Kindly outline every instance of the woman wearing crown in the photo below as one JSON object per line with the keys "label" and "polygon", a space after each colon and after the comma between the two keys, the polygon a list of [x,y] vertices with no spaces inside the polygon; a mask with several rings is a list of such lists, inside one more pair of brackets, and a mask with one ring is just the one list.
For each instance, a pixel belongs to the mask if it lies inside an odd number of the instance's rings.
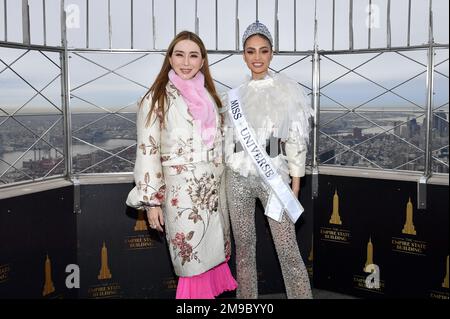
{"label": "woman wearing crown", "polygon": [[243,36],[244,60],[251,73],[251,78],[237,88],[230,91],[224,99],[227,113],[225,126],[226,136],[225,144],[227,193],[232,228],[236,245],[237,278],[239,285],[237,292],[237,298],[258,298],[256,259],[255,204],[258,197],[264,205],[282,272],[288,298],[312,298],[311,288],[307,271],[299,251],[296,238],[295,223],[303,211],[298,199],[300,188],[300,178],[305,175],[305,163],[309,131],[309,121],[312,111],[302,90],[298,83],[283,75],[269,72],[269,68],[273,55],[273,42],[272,37],[266,26],[257,21],[247,28]]}

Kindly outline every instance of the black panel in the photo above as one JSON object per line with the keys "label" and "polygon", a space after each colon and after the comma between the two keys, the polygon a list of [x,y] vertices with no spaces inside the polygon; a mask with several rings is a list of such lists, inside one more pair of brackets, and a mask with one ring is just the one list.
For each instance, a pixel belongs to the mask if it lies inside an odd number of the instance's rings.
{"label": "black panel", "polygon": [[[8,199],[0,200],[0,298],[174,298],[177,280],[173,272],[165,237],[149,230],[145,219],[138,222],[138,212],[125,206],[125,199],[133,184],[81,185],[81,214],[73,214],[73,186]],[[320,175],[319,198],[311,201],[310,176],[303,177],[300,198],[305,211],[296,225],[298,243],[304,260],[311,274],[314,259],[314,287],[366,298],[404,298],[408,297],[448,299],[448,288],[443,286],[448,270],[448,186],[428,185],[428,210],[417,210],[417,183]],[[260,294],[285,293],[284,284],[267,221],[259,201],[256,214],[258,280]],[[381,289],[366,288],[364,280],[369,274],[364,271],[370,237],[373,249],[373,262],[380,269]],[[69,264],[80,265],[81,289],[68,289],[64,283],[69,274],[64,271]],[[51,278],[55,291],[43,295],[47,254],[49,255]],[[341,225],[331,223],[334,193],[337,189],[339,217],[334,216],[332,222],[342,221]],[[411,197],[412,222],[407,223],[407,209]],[[231,270],[235,275],[234,242],[232,256],[229,262]],[[228,292],[220,297],[233,297],[235,292]],[[134,229],[138,225],[148,229]]]}
{"label": "black panel", "polygon": [[[442,283],[446,274],[445,264],[448,253],[448,187],[429,186],[428,210],[417,210],[417,183],[332,176],[321,175],[320,180],[319,196],[315,204],[314,240],[315,244],[314,283],[316,287],[368,298],[405,297],[427,298],[431,297],[440,298],[448,296],[448,288],[443,288]],[[373,263],[379,267],[381,289],[366,287],[365,280],[369,274],[363,271],[368,257],[369,238],[371,238]],[[330,223],[333,210],[333,198],[336,189],[338,193],[341,225]],[[407,209],[409,198],[411,199],[414,235],[411,231],[403,232],[407,223]]]}
{"label": "black panel", "polygon": [[72,209],[73,205],[73,187],[66,187],[13,198],[0,200],[0,298],[43,298],[45,279],[46,256],[49,256],[50,271],[54,289],[48,289],[45,298],[76,298],[77,294],[76,289],[67,290],[65,282],[66,278],[69,274],[65,272],[66,266],[70,264],[77,264],[76,253],[76,219]]}
{"label": "black panel", "polygon": [[[134,230],[138,217],[137,211],[126,207],[125,202],[128,191],[132,188],[132,184],[113,184],[109,185],[90,185],[82,186],[81,193],[82,211],[78,218],[79,259],[84,278],[81,293],[82,298],[115,298],[119,297],[132,298],[174,298],[176,283],[166,244],[165,237],[149,229],[147,222],[143,221],[147,230]],[[108,266],[112,278],[99,279],[103,242],[107,250]]]}

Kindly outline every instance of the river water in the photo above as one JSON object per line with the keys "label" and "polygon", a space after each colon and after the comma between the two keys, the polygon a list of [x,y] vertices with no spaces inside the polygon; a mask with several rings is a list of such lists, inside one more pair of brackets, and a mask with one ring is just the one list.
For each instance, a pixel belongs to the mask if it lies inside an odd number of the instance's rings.
{"label": "river water", "polygon": [[[135,143],[135,140],[121,139],[111,139],[101,143],[95,145],[99,147],[107,150],[111,150],[116,148],[129,146]],[[0,174],[4,172],[10,166],[4,162],[6,162],[10,164],[14,163],[24,152],[10,152],[8,153],[3,153],[1,156],[2,161],[0,161]],[[72,146],[73,156],[92,153],[97,150],[89,145],[82,144],[77,144]],[[33,151],[30,151],[22,157],[14,166],[19,169],[22,168],[24,161],[33,160],[35,159],[35,155]],[[48,152],[41,151],[41,157],[45,157],[48,158]],[[51,155],[54,159],[56,150],[52,150]],[[39,155],[36,152],[36,159]],[[58,154],[59,158],[62,154]],[[64,150],[60,150],[61,152]]]}

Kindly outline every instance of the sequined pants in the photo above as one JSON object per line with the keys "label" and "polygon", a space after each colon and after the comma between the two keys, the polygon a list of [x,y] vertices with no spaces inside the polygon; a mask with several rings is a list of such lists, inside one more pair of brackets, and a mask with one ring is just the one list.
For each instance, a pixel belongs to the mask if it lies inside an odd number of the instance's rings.
{"label": "sequined pants", "polygon": [[[260,179],[254,176],[244,177],[228,168],[226,174],[227,189],[226,189],[231,223],[235,241],[236,249],[237,277],[238,285],[237,298],[244,299],[258,299],[256,251],[255,208],[256,198],[260,199],[264,207],[267,205],[268,193],[261,184]],[[268,220],[281,268],[286,290],[287,298],[299,299],[312,298],[312,294],[308,274],[297,244],[295,226],[285,213],[280,223],[268,217]]]}

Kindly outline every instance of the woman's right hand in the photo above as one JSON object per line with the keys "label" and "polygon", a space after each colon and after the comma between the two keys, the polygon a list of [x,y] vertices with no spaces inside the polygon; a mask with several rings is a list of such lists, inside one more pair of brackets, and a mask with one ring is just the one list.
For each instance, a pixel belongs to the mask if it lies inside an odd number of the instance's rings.
{"label": "woman's right hand", "polygon": [[161,207],[151,207],[146,209],[148,221],[151,228],[159,231],[162,232],[164,231],[162,227],[163,225],[164,227],[164,220]]}

